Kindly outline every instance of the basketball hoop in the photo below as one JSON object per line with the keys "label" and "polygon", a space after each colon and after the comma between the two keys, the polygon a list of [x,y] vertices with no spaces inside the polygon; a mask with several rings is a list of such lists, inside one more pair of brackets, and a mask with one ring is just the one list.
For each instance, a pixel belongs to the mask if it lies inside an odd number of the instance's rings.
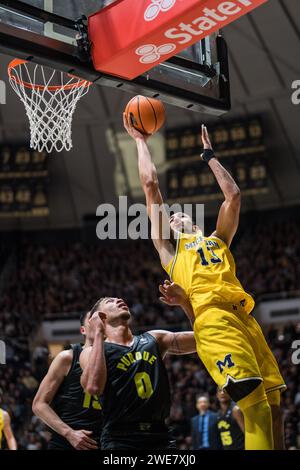
{"label": "basketball hoop", "polygon": [[72,122],[77,103],[89,90],[91,83],[85,80],[72,75],[54,70],[22,60],[16,59],[8,65],[8,72],[10,84],[24,104],[30,124],[31,138],[30,147],[41,152],[45,150],[50,153],[54,149],[58,152],[64,150],[69,151],[72,147]]}

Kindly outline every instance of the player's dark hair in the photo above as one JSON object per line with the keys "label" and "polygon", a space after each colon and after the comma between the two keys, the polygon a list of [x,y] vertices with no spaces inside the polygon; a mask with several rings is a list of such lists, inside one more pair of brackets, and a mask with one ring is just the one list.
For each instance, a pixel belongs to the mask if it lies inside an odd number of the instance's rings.
{"label": "player's dark hair", "polygon": [[101,302],[106,298],[104,297],[103,297],[99,299],[94,305],[90,311],[90,316],[92,316],[98,309],[99,311],[99,309]]}
{"label": "player's dark hair", "polygon": [[91,312],[89,311],[85,312],[83,312],[80,316],[80,325],[83,326],[84,326],[85,321],[88,316],[90,317]]}

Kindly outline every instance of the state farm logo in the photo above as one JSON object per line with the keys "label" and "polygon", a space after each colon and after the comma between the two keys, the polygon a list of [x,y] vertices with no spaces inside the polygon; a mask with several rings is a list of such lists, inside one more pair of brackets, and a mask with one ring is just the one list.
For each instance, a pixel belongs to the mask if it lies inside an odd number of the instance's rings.
{"label": "state farm logo", "polygon": [[154,63],[160,60],[161,56],[170,54],[176,50],[176,45],[174,44],[168,43],[170,44],[165,44],[160,46],[156,46],[153,44],[144,45],[139,47],[135,51],[137,55],[141,56],[142,57],[138,60],[143,64],[149,64]]}
{"label": "state farm logo", "polygon": [[152,2],[147,8],[145,12],[144,17],[145,21],[152,21],[158,16],[160,12],[165,12],[169,10],[175,5],[176,1],[177,0],[151,0]]}

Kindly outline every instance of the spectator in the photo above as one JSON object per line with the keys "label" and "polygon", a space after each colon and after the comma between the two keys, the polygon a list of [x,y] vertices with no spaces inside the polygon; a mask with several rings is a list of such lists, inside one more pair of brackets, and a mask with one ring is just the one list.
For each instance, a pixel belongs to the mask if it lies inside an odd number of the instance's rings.
{"label": "spectator", "polygon": [[218,450],[222,449],[222,445],[219,436],[217,425],[217,413],[213,412],[209,409],[209,398],[205,395],[199,395],[196,399],[196,407],[198,411],[198,414],[192,418],[191,422],[192,434],[192,448],[195,450]]}

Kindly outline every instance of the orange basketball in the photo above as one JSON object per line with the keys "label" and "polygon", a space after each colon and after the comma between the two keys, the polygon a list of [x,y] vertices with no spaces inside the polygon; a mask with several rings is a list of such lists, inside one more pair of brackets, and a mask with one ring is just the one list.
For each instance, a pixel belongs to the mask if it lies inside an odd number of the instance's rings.
{"label": "orange basketball", "polygon": [[128,119],[137,130],[146,135],[151,135],[158,131],[163,125],[165,121],[165,110],[162,102],[158,100],[153,98],[149,98],[139,95],[131,100],[126,107],[125,112]]}

